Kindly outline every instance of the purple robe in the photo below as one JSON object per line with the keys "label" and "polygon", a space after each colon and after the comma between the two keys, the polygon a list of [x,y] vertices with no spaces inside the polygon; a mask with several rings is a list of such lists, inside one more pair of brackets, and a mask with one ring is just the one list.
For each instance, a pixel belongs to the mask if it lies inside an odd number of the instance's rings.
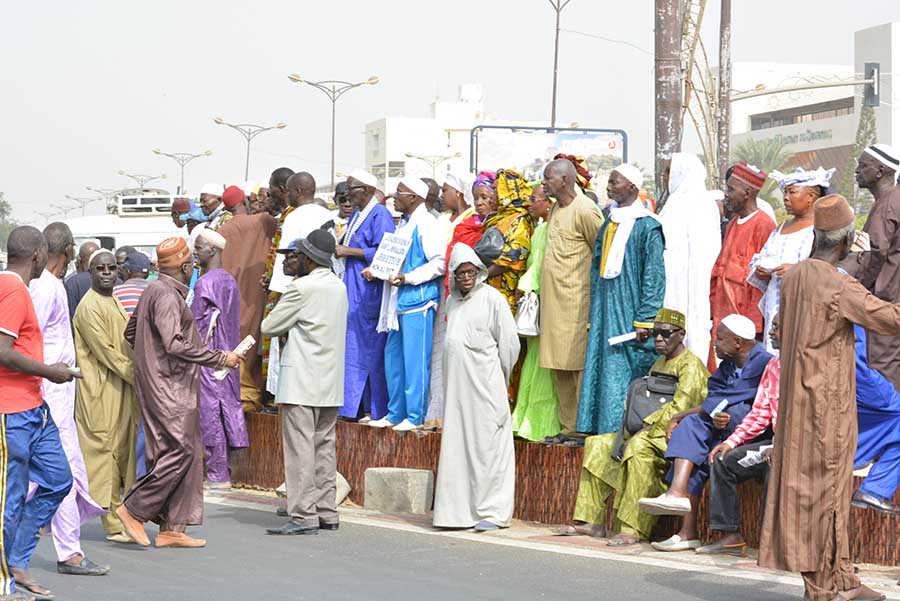
{"label": "purple robe", "polygon": [[[384,365],[384,351],[387,335],[376,331],[380,313],[383,284],[381,280],[366,281],[360,274],[371,262],[384,234],[394,232],[394,222],[390,213],[383,205],[377,203],[353,235],[348,247],[363,249],[365,259],[346,257],[343,279],[347,289],[349,304],[347,326],[345,363],[344,404],[339,411],[339,415],[353,419],[361,417],[365,413],[370,413],[372,419],[380,419],[386,415],[388,397]],[[360,210],[356,209],[349,220],[345,241],[360,216]]]}
{"label": "purple robe", "polygon": [[[73,487],[59,506],[51,522],[53,540],[59,561],[64,561],[78,554],[84,555],[80,545],[80,527],[82,523],[106,513],[89,495],[87,474],[78,438],[74,416],[76,386],[74,381],[63,384],[54,384],[45,379],[42,383],[42,395],[50,410],[73,475]],[[45,269],[40,278],[31,281],[29,288],[43,337],[45,362],[51,364],[60,362],[75,367],[75,351],[66,291],[62,282]]]}
{"label": "purple robe", "polygon": [[[243,411],[240,399],[240,381],[239,370],[234,369],[221,381],[214,378],[214,368],[200,367],[200,422],[201,436],[205,451],[207,479],[212,482],[230,482],[227,449],[246,448],[249,443]],[[196,282],[191,310],[202,341],[207,348],[214,349],[232,350],[240,343],[240,296],[235,278],[224,269],[216,268],[202,275]],[[217,309],[219,314],[211,333],[212,317]]]}

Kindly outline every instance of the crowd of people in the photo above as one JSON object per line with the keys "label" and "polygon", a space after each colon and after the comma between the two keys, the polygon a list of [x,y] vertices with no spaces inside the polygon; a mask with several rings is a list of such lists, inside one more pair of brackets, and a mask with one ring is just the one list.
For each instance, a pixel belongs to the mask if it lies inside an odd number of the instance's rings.
{"label": "crowd of people", "polygon": [[[0,601],[50,593],[27,572],[40,529],[50,524],[61,574],[102,575],[110,570],[87,559],[78,542],[81,524],[100,515],[110,543],[151,545],[145,523],[159,524],[155,547],[203,547],[185,528],[202,523],[204,488],[230,488],[229,452],[249,446],[244,412],[277,412],[282,420],[287,523],[267,530],[270,535],[306,535],[340,528],[335,499],[337,419],[397,432],[441,430],[433,526],[488,531],[511,525],[516,480],[514,438],[585,449],[574,519],[557,534],[609,537],[608,545],[623,547],[650,539],[658,515],[682,515],[679,532],[652,545],[660,551],[745,554],[736,486],[749,478],[768,479],[759,564],[803,574],[809,600],[884,598],[860,583],[849,561],[849,504],[900,516],[891,499],[900,481],[900,304],[900,157],[890,146],[873,145],[859,157],[856,181],[876,198],[862,233],[845,198],[830,193],[831,168],[767,174],[743,162],[729,170],[725,191],[706,190],[707,170],[695,156],[676,152],[664,174],[667,189],[660,210],[641,193],[645,175],[635,165],[620,163],[607,178],[608,206],[598,204],[582,159],[558,154],[534,182],[513,169],[448,174],[443,182],[406,177],[386,196],[374,175],[357,169],[335,188],[333,209],[317,197],[311,174],[276,168],[266,186],[206,184],[196,205],[182,198],[172,204],[172,221],[184,234],[161,241],[153,259],[128,246],[108,250],[91,241],[77,248],[66,224],[16,228],[8,237],[9,270],[0,273],[0,439],[3,512]],[[756,197],[769,176],[781,186],[788,218],[777,226],[770,207]],[[698,538],[698,499],[709,482],[711,527],[724,537],[705,546]],[[874,463],[861,489],[851,493],[853,468]],[[607,505],[612,502],[616,525],[607,532]]]}

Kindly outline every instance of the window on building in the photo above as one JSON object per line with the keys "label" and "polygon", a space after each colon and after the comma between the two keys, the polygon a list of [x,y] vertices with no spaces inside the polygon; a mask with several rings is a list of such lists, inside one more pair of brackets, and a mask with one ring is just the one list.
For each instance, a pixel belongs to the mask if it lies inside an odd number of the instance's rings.
{"label": "window on building", "polygon": [[814,121],[853,114],[854,110],[854,97],[847,98],[810,105],[755,115],[751,115],[751,130],[759,130],[800,123],[808,123]]}
{"label": "window on building", "polygon": [[390,161],[388,165],[388,177],[405,177],[405,162],[401,161]]}

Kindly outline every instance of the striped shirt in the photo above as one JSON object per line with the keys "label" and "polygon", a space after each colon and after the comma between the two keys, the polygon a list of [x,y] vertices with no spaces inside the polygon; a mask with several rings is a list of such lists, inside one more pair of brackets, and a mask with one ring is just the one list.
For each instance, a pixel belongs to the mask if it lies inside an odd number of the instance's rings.
{"label": "striped shirt", "polygon": [[752,441],[761,435],[770,425],[774,431],[777,420],[779,397],[780,373],[780,362],[779,357],[775,356],[767,364],[760,381],[756,397],[751,410],[744,418],[726,442],[733,449]]}
{"label": "striped shirt", "polygon": [[141,296],[149,283],[147,279],[139,278],[132,278],[121,284],[115,286],[113,290],[113,294],[119,301],[130,318],[133,314],[137,306]]}

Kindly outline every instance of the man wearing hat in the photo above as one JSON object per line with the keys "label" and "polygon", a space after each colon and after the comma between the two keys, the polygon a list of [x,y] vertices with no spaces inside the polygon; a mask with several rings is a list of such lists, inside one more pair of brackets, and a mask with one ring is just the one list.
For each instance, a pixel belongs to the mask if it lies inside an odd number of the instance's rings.
{"label": "man wearing hat", "polygon": [[674,415],[669,424],[667,434],[669,441],[665,457],[674,462],[666,478],[672,484],[668,491],[655,498],[642,498],[639,503],[641,510],[656,515],[684,515],[680,531],[665,541],[652,543],[654,548],[661,551],[680,551],[700,547],[697,534],[698,501],[709,476],[709,455],[715,446],[729,437],[750,410],[766,367],[772,357],[763,345],[756,342],[755,324],[745,316],[733,314],[725,317],[720,323],[715,343],[716,353],[722,363],[708,381],[708,393],[703,405]]}
{"label": "man wearing hat", "polygon": [[583,534],[605,537],[607,533],[605,528],[608,498],[615,491],[615,522],[619,532],[609,540],[609,546],[628,546],[650,538],[658,518],[639,510],[638,502],[641,498],[657,494],[667,488],[662,476],[668,465],[665,455],[667,446],[667,429],[672,417],[702,404],[707,394],[708,372],[702,359],[698,357],[685,346],[685,316],[678,311],[662,308],[656,316],[651,334],[658,357],[648,374],[666,374],[677,378],[677,388],[670,401],[644,418],[644,428],[627,439],[620,460],[614,458],[618,433],[608,433],[587,438],[579,488],[573,518],[576,523],[561,528],[556,534],[563,535]]}
{"label": "man wearing hat", "polygon": [[112,293],[119,301],[129,317],[133,314],[141,296],[149,283],[148,278],[151,266],[151,261],[145,254],[135,251],[127,255],[119,270],[125,275],[124,282],[115,286]]}
{"label": "man wearing hat", "polygon": [[243,190],[239,186],[232,185],[225,188],[221,198],[222,204],[227,212],[230,212],[232,216],[248,214],[248,208],[247,199]]}
{"label": "man wearing hat", "polygon": [[836,194],[820,198],[814,205],[815,241],[811,258],[800,263],[783,275],[781,294],[781,403],[778,428],[771,454],[771,466],[758,561],[761,567],[803,573],[807,601],[876,600],[885,597],[861,584],[850,561],[848,528],[854,456],[857,444],[856,388],[853,323],[882,336],[900,336],[900,305],[891,304],[870,293],[861,283],[835,268],[848,255],[855,238],[855,216],[846,199]]}
{"label": "man wearing hat", "polygon": [[208,183],[201,190],[199,201],[199,205],[207,219],[206,226],[214,231],[233,217],[232,212],[228,211],[223,203],[224,186],[222,184]]}
{"label": "man wearing hat", "polygon": [[[890,302],[900,302],[900,190],[895,184],[900,168],[900,154],[890,146],[883,144],[875,144],[867,148],[860,154],[856,171],[856,181],[860,187],[869,191],[875,199],[863,229],[868,234],[871,251],[851,254],[844,265],[849,274],[857,278],[877,297]],[[869,333],[867,342],[870,365],[886,376],[900,392],[900,339],[892,336],[884,337],[874,333]]]}
{"label": "man wearing hat", "polygon": [[191,209],[191,202],[186,198],[175,198],[172,203],[171,208],[171,218],[176,228],[182,228],[185,224],[180,218],[181,215],[190,211]]}
{"label": "man wearing hat", "polygon": [[744,315],[752,320],[758,334],[763,331],[764,321],[758,305],[763,292],[747,282],[751,259],[762,249],[775,227],[775,221],[757,207],[757,196],[765,181],[766,173],[741,161],[736,165],[726,184],[724,206],[733,216],[726,229],[720,253],[712,269],[710,288],[710,305],[712,317],[712,342],[706,366],[713,372],[716,366],[715,339],[719,324],[725,316],[733,314]]}
{"label": "man wearing hat", "polygon": [[229,349],[211,349],[204,346],[190,310],[185,302],[194,268],[192,253],[185,240],[179,237],[165,239],[156,249],[159,278],[147,286],[134,315],[128,323],[124,338],[134,348],[134,381],[146,438],[146,453],[149,471],[135,483],[116,513],[121,520],[129,537],[142,546],[151,545],[142,524],[152,520],[161,526],[155,542],[157,547],[203,547],[206,541],[188,536],[185,532],[187,526],[201,524],[203,515],[203,454],[200,430],[199,403],[199,366],[219,368],[237,366],[241,358]]}
{"label": "man wearing hat", "polygon": [[[436,227],[436,220],[428,211],[424,203],[429,188],[421,179],[405,178],[398,185],[394,197],[394,207],[402,216],[395,234],[412,240],[400,271],[383,284],[382,300],[377,332],[387,332],[384,360],[389,393],[388,412],[384,418],[371,421],[369,425],[375,427],[392,427],[398,431],[414,430],[423,424],[429,396],[430,368],[434,317],[440,296],[440,281],[445,272],[445,242]],[[371,273],[364,269],[362,276],[371,279]]]}
{"label": "man wearing hat", "polygon": [[[218,233],[205,228],[198,236],[194,249],[195,262],[201,273],[195,285],[191,311],[204,344],[207,348],[235,349],[240,342],[240,295],[235,278],[222,267],[222,253],[226,246],[226,239]],[[228,462],[228,452],[250,446],[240,399],[240,370],[232,370],[222,379],[215,378],[212,368],[200,366],[200,430],[204,448],[207,481],[210,488],[230,488],[230,472]]]}
{"label": "man wearing hat", "polygon": [[282,429],[289,522],[281,527],[266,529],[272,535],[297,535],[318,534],[319,529],[338,530],[339,520],[336,505],[336,487],[335,426],[339,408],[344,402],[344,357],[347,328],[348,297],[345,286],[330,269],[336,242],[330,234],[322,230],[314,230],[306,238],[294,240],[278,252],[284,255],[284,273],[293,280],[261,327],[263,335],[274,337],[288,335],[282,355],[276,402],[281,405]]}
{"label": "man wearing hat", "polygon": [[354,208],[341,243],[336,246],[335,256],[344,264],[343,280],[346,285],[350,309],[348,314],[345,364],[344,403],[340,411],[341,416],[366,422],[382,419],[387,413],[388,399],[384,355],[387,333],[377,331],[378,320],[383,288],[381,281],[369,281],[360,275],[370,264],[384,235],[395,231],[395,226],[389,210],[378,202],[374,195],[377,177],[357,168],[346,178],[347,194]]}

